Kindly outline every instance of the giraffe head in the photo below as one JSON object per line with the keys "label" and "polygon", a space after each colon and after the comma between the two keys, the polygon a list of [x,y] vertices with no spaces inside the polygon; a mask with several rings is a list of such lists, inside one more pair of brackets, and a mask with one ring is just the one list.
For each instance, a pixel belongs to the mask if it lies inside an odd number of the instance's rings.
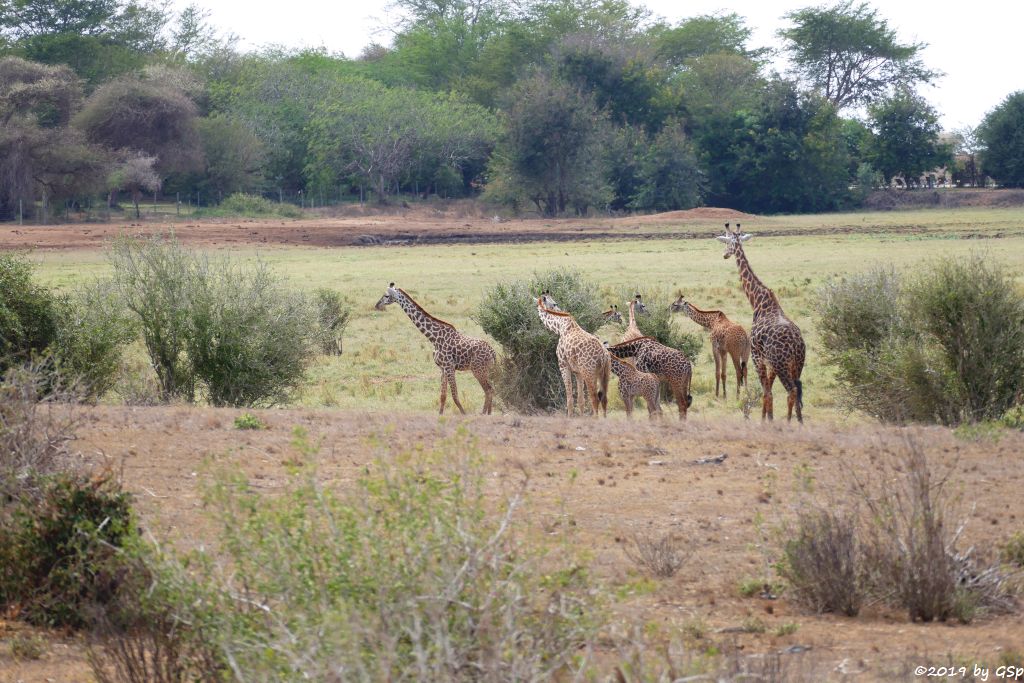
{"label": "giraffe head", "polygon": [[676,313],[681,312],[686,313],[689,306],[688,302],[685,299],[684,295],[680,293],[676,301],[671,304],[671,312]]}
{"label": "giraffe head", "polygon": [[617,305],[612,305],[612,307],[606,311],[602,313],[602,315],[606,321],[611,322],[622,323],[622,316],[619,310]]}
{"label": "giraffe head", "polygon": [[735,232],[730,232],[730,223],[725,223],[725,235],[716,237],[717,240],[726,244],[726,249],[722,257],[727,259],[738,251],[742,250],[740,243],[748,240],[753,236],[750,234],[740,234],[740,224],[737,223]]}
{"label": "giraffe head", "polygon": [[635,293],[633,300],[629,303],[632,303],[634,307],[634,313],[640,315],[644,315],[648,314],[647,306],[643,303],[641,294]]}
{"label": "giraffe head", "polygon": [[562,310],[555,301],[551,295],[549,290],[544,290],[541,295],[538,302],[541,305],[545,308],[552,311],[561,312]]}
{"label": "giraffe head", "polygon": [[395,287],[395,283],[391,281],[384,295],[379,299],[374,308],[379,311],[384,309],[387,305],[397,302],[399,296],[399,290]]}

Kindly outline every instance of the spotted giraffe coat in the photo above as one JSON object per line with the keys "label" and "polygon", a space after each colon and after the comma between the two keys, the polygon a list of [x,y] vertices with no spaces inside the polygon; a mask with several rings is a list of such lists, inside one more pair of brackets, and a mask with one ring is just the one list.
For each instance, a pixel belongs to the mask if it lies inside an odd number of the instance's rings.
{"label": "spotted giraffe coat", "polygon": [[689,392],[692,376],[692,364],[685,354],[678,350],[664,345],[649,336],[614,345],[608,348],[609,353],[618,358],[632,358],[637,369],[643,372],[652,373],[668,383],[678,406],[680,419],[685,421],[688,409],[692,403],[692,397]]}
{"label": "spotted giraffe coat", "polygon": [[446,402],[446,390],[450,386],[453,401],[462,413],[466,414],[458,396],[455,372],[468,370],[472,372],[486,393],[482,412],[489,415],[492,411],[493,385],[490,380],[490,372],[496,361],[496,354],[488,342],[461,334],[454,326],[429,314],[403,290],[391,283],[383,297],[375,305],[376,310],[383,310],[388,304],[397,303],[433,346],[433,360],[441,370],[440,411],[443,415]]}

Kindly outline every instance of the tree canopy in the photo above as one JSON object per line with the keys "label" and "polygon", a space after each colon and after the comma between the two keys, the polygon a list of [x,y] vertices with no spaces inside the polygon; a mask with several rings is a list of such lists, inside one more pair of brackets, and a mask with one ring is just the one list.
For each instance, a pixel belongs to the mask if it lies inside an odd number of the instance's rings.
{"label": "tree canopy", "polygon": [[796,75],[811,87],[817,90],[838,109],[868,104],[897,88],[907,88],[922,83],[929,83],[940,74],[924,65],[920,55],[925,43],[900,43],[896,32],[866,1],[854,4],[853,0],[845,0],[831,6],[800,9],[785,15],[794,25],[779,31],[786,44],[785,48],[793,62]]}
{"label": "tree canopy", "polygon": [[977,131],[978,139],[983,146],[982,157],[982,167],[984,172],[1003,185],[1014,187],[1024,187],[1024,91],[1017,91],[1009,96],[986,116]]}

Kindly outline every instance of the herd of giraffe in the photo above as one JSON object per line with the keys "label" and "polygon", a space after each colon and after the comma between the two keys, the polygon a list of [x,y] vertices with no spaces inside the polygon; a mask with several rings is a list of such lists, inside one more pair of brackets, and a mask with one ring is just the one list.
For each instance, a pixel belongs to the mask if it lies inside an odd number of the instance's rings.
{"label": "herd of giraffe", "polygon": [[[587,402],[593,415],[606,414],[610,374],[617,376],[620,394],[629,417],[636,397],[644,398],[651,419],[661,414],[659,395],[661,382],[667,383],[683,421],[692,402],[689,389],[692,378],[692,364],[685,354],[643,334],[636,323],[637,316],[648,312],[639,293],[628,304],[629,322],[620,344],[610,345],[583,329],[570,314],[562,310],[547,290],[536,299],[537,312],[543,326],[559,336],[556,354],[565,389],[567,414],[572,418],[578,401],[581,415]],[[733,360],[738,391],[746,384],[748,359],[752,357],[762,388],[762,419],[773,420],[772,387],[777,376],[787,393],[789,421],[795,411],[798,421],[802,422],[802,385],[800,379],[807,351],[798,326],[786,316],[775,293],[754,274],[742,246],[752,235],[741,233],[739,223],[733,232],[727,222],[724,235],[715,238],[726,244],[724,259],[735,256],[741,284],[753,310],[753,321],[749,334],[740,324],[734,323],[721,311],[700,310],[680,295],[671,310],[683,313],[710,331],[716,378],[716,396],[727,397],[727,356]],[[485,341],[463,335],[450,324],[432,316],[392,282],[375,307],[378,311],[396,302],[434,347],[434,361],[441,370],[440,413],[444,412],[448,387],[457,408],[465,414],[458,396],[455,371],[471,370],[485,392],[483,414],[491,414],[493,394],[490,372],[497,359],[493,348]],[[622,322],[622,316],[616,304],[603,314],[606,320]],[[576,386],[574,401],[573,378]]]}

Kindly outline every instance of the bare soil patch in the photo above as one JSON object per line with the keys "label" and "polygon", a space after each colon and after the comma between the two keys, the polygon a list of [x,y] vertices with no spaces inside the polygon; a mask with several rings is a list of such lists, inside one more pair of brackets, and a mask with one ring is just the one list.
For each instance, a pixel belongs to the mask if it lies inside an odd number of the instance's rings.
{"label": "bare soil patch", "polygon": [[[243,432],[232,428],[238,410],[176,407],[97,407],[87,409],[77,445],[85,460],[122,469],[126,486],[134,493],[145,529],[163,542],[185,547],[214,542],[214,527],[201,501],[201,484],[213,465],[239,467],[254,487],[271,495],[282,487],[292,458],[292,428],[305,427],[312,443],[321,443],[320,477],[330,486],[348,487],[379,458],[452,436],[459,425],[466,427],[493,461],[495,493],[506,475],[523,469],[530,477],[527,514],[551,528],[571,525],[580,548],[590,555],[594,573],[624,599],[614,609],[618,618],[678,633],[686,624],[702,623],[706,634],[690,644],[697,650],[709,646],[749,654],[807,648],[822,681],[839,669],[862,672],[858,680],[891,680],[908,665],[947,663],[950,655],[966,661],[996,662],[1002,652],[1021,648],[1024,615],[987,618],[968,625],[909,623],[905,614],[875,607],[854,618],[808,615],[785,598],[741,597],[739,583],[765,576],[773,530],[799,500],[798,491],[808,472],[820,491],[841,489],[844,468],[869,468],[874,454],[901,448],[909,434],[935,461],[955,465],[955,479],[970,511],[967,539],[979,548],[993,547],[1020,529],[1024,513],[1023,433],[1007,434],[997,441],[963,441],[941,428],[911,430],[869,427],[763,425],[729,420],[656,423],[512,416],[438,418],[434,415],[300,410],[255,411],[269,429]],[[693,554],[675,578],[647,580],[622,549],[636,531],[675,534]],[[24,679],[87,680],[79,645],[64,643],[60,656],[18,666]],[[756,619],[764,624],[765,633],[744,633],[742,625]],[[13,663],[0,648],[0,672]],[[6,640],[12,626],[0,627],[0,639]],[[725,455],[720,464],[696,464]],[[76,675],[61,675],[69,665]]]}

